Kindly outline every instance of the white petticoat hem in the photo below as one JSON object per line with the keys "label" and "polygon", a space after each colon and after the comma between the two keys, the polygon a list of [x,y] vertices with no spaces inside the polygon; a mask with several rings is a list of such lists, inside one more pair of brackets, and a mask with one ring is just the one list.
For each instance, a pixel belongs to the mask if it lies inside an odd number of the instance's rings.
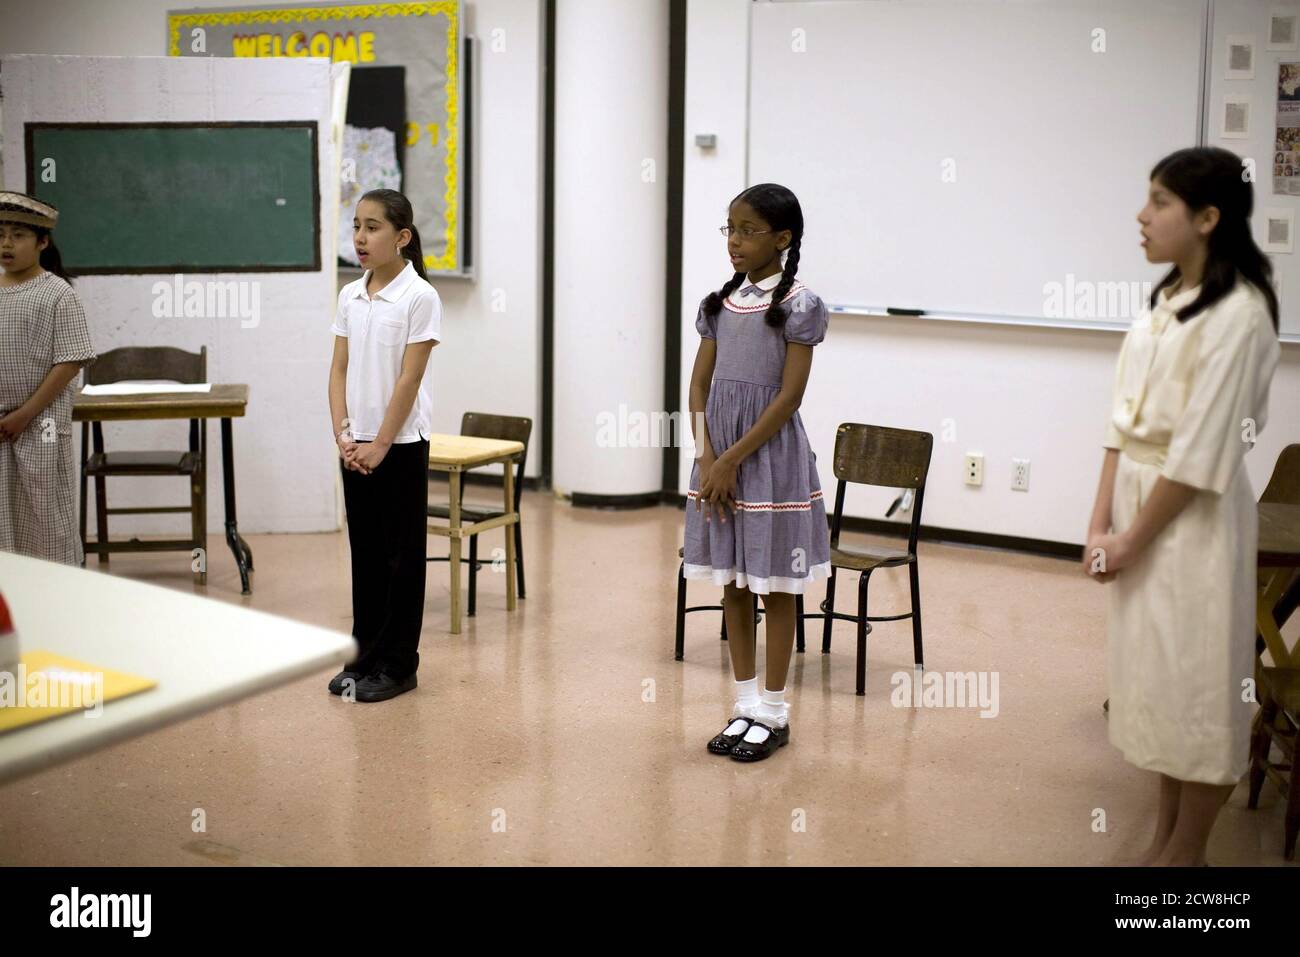
{"label": "white petticoat hem", "polygon": [[809,583],[828,579],[832,565],[828,561],[810,567],[808,575],[802,578],[773,576],[769,578],[760,578],[748,575],[735,569],[721,569],[707,565],[683,564],[683,577],[692,580],[706,580],[720,587],[733,582],[737,588],[747,588],[755,594],[766,594],[777,592],[801,595]]}

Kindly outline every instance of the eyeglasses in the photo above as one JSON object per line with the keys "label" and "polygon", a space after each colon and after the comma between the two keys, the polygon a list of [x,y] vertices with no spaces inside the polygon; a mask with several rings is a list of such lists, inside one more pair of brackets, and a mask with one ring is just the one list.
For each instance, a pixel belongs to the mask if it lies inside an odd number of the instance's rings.
{"label": "eyeglasses", "polygon": [[719,232],[724,236],[729,238],[734,233],[738,233],[741,238],[747,240],[757,235],[771,232],[773,230],[765,229],[757,230],[746,227],[734,227],[729,225],[719,226]]}

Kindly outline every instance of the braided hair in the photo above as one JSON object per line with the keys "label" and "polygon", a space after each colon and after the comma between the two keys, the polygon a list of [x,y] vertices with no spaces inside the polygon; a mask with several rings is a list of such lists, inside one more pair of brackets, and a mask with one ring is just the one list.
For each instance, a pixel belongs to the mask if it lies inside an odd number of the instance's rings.
{"label": "braided hair", "polygon": [[[772,301],[764,315],[766,325],[782,328],[789,316],[789,308],[782,302],[793,286],[799,265],[804,223],[801,207],[793,192],[780,184],[762,183],[748,188],[733,199],[730,206],[743,200],[776,232],[790,229],[792,236],[780,280],[772,294]],[[745,279],[745,272],[736,272],[719,290],[708,294],[703,305],[704,314],[711,318],[721,310],[724,299],[737,289]]]}

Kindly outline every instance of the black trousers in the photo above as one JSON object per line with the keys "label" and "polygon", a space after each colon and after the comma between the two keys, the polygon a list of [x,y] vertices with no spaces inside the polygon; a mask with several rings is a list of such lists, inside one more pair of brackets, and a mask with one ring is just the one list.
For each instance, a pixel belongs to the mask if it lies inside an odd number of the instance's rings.
{"label": "black trousers", "polygon": [[352,566],[353,634],[359,645],[359,656],[347,669],[367,675],[383,671],[399,681],[418,670],[418,650],[424,606],[426,574],[428,441],[393,444],[379,466],[368,476],[341,466]]}

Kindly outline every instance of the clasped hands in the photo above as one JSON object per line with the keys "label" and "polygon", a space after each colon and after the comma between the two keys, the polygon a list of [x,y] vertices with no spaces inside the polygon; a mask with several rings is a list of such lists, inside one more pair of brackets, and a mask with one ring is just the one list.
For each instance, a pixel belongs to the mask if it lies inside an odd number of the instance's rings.
{"label": "clasped hands", "polygon": [[710,521],[715,511],[721,522],[726,523],[728,513],[734,514],[736,510],[737,476],[738,463],[725,451],[722,455],[714,457],[708,456],[701,457],[699,468],[699,493],[696,502],[697,512],[706,505],[705,520]]}
{"label": "clasped hands", "polygon": [[336,435],[336,440],[344,467],[350,470],[357,471],[364,475],[369,475],[381,464],[391,445],[378,439],[363,443],[355,441],[347,430]]}
{"label": "clasped hands", "polygon": [[1112,582],[1120,571],[1132,565],[1137,556],[1137,550],[1128,534],[1094,530],[1089,533],[1082,558],[1084,572],[1096,581],[1103,584]]}

